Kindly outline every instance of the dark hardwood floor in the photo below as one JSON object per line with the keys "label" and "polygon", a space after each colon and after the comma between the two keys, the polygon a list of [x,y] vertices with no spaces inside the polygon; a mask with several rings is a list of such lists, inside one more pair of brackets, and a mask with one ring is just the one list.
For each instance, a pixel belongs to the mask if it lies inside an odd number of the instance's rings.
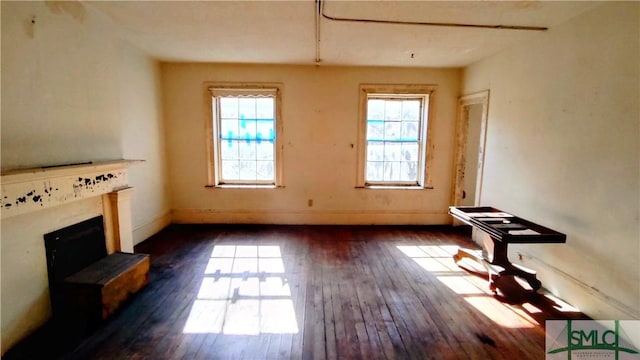
{"label": "dark hardwood floor", "polygon": [[[453,263],[452,256],[458,246],[473,247],[463,228],[390,226],[247,226],[173,225],[136,247],[136,251],[151,254],[150,283],[113,317],[76,346],[58,357],[66,359],[391,359],[544,359],[544,319],[578,318],[582,315],[542,294],[527,302],[506,302],[490,293],[486,280],[463,270]],[[31,354],[44,355],[47,351],[32,342]],[[30,352],[22,349],[26,359]]]}

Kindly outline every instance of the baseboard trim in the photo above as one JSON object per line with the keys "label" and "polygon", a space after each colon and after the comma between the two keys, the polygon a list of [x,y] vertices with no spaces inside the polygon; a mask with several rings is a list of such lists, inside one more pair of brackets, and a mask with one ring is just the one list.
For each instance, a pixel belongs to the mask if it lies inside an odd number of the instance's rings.
{"label": "baseboard trim", "polygon": [[171,224],[172,220],[170,211],[166,211],[166,212],[137,227],[133,231],[133,240],[134,246],[138,244],[152,236]]}
{"label": "baseboard trim", "polygon": [[549,264],[533,255],[518,251],[520,258],[519,264],[536,270],[538,277],[542,280],[543,286],[553,294],[577,307],[581,311],[594,319],[636,320],[640,319],[640,311],[633,307],[623,303],[616,299],[611,297],[586,283],[567,273]]}
{"label": "baseboard trim", "polygon": [[221,224],[225,223],[246,224],[321,225],[327,224],[344,225],[438,225],[451,223],[451,218],[447,211],[394,211],[390,210],[370,211],[320,210],[309,211],[283,210],[267,210],[263,211],[251,210],[186,209],[174,209],[171,213],[171,222],[181,224],[199,224],[206,223]]}
{"label": "baseboard trim", "polygon": [[[585,314],[594,319],[607,320],[611,319],[620,320],[635,320],[640,319],[640,310],[616,299],[597,289],[574,276],[550,264],[539,257],[525,251],[520,248],[515,249],[511,248],[509,255],[513,262],[536,271],[538,277],[542,282],[543,287],[552,294],[576,307]],[[483,241],[487,234],[474,228],[472,238],[475,244],[482,247]]]}

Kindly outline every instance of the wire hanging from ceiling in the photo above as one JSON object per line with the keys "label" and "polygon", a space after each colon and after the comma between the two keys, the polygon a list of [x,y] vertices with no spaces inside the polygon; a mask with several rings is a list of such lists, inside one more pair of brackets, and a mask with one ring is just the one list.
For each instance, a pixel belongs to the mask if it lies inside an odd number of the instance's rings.
{"label": "wire hanging from ceiling", "polygon": [[317,65],[321,62],[320,53],[320,27],[322,8],[322,4],[321,0],[316,0],[316,7],[315,24],[316,56],[315,61]]}
{"label": "wire hanging from ceiling", "polygon": [[434,22],[419,22],[411,21],[389,20],[376,19],[356,18],[348,18],[326,15],[324,7],[324,0],[315,0],[316,9],[315,20],[315,48],[316,52],[315,61],[317,65],[322,61],[320,56],[321,40],[321,21],[323,18],[331,21],[346,22],[369,23],[401,25],[433,26],[434,27],[450,27],[473,28],[482,29],[505,30],[538,31],[547,31],[548,27],[534,26],[504,25],[500,24],[495,25],[487,24],[450,23]]}
{"label": "wire hanging from ceiling", "polygon": [[505,25],[497,24],[498,25],[486,24],[452,23],[432,22],[419,22],[411,21],[389,20],[376,19],[356,18],[347,18],[328,15],[325,12],[323,0],[316,0],[318,11],[322,18],[333,21],[351,22],[372,23],[402,25],[436,26],[443,27],[452,27],[475,28],[503,30],[514,30],[537,31],[545,31],[549,29],[547,27],[531,26]]}

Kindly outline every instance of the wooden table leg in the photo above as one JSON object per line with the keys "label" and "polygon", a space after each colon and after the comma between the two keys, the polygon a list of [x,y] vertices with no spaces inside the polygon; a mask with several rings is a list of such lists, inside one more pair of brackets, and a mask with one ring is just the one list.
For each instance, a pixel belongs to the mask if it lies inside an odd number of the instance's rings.
{"label": "wooden table leg", "polygon": [[526,281],[532,288],[531,292],[535,292],[540,289],[541,283],[536,276],[536,272],[521,266],[513,264],[509,261],[507,255],[508,253],[507,244],[497,240],[491,239],[493,243],[493,250],[490,259],[478,255],[472,250],[461,248],[458,251],[453,257],[455,262],[457,263],[464,258],[469,258],[483,264],[487,270],[490,289],[496,294],[499,287],[499,281],[502,277],[511,276],[518,277]]}

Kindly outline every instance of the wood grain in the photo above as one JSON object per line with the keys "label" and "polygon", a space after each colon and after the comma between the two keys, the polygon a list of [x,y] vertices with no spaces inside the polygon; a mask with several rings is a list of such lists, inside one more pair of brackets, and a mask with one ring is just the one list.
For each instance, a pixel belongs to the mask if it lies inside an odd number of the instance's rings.
{"label": "wood grain", "polygon": [[[585,317],[579,313],[560,312],[554,309],[553,302],[543,295],[525,305],[504,303],[489,291],[487,282],[457,267],[451,258],[458,246],[473,247],[467,232],[447,227],[383,226],[289,226],[173,225],[136,247],[136,251],[151,255],[150,283],[122,309],[76,347],[60,355],[67,359],[390,359],[544,359],[544,320]],[[264,306],[275,300],[291,304],[293,314],[278,314],[276,324],[261,324],[261,329],[281,328],[289,315],[295,317],[296,331],[270,332],[259,330],[249,334],[231,333],[219,329],[194,333],[184,332],[195,304],[214,300],[203,297],[201,288],[207,278],[238,280],[238,288],[229,289],[236,297],[221,300],[230,309],[241,301]],[[291,292],[279,296],[255,295],[247,290],[250,283],[266,283],[266,277],[275,275],[246,272],[232,276],[223,272],[205,273],[216,246],[277,246],[280,252],[285,271],[278,275]],[[224,314],[226,329],[243,329],[235,320],[247,316],[229,311]],[[43,358],[42,353],[14,352],[5,358]],[[272,318],[273,314],[259,313],[259,317]],[[200,317],[208,320],[206,311]]]}

